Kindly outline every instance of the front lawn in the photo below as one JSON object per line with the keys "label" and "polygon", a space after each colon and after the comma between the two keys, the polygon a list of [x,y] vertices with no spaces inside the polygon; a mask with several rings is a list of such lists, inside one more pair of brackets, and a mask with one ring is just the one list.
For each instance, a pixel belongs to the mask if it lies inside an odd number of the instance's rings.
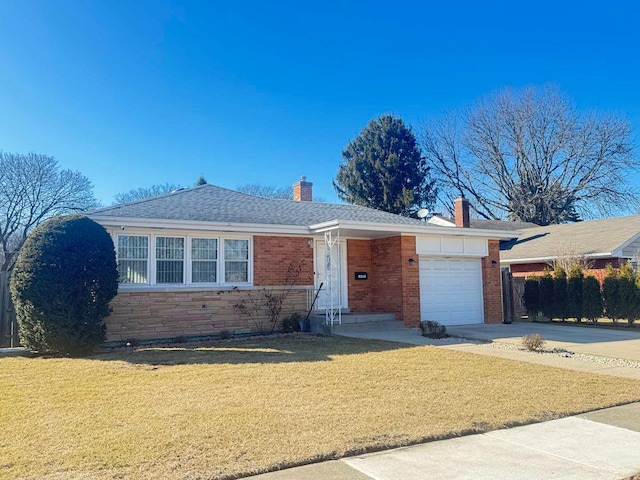
{"label": "front lawn", "polygon": [[223,343],[204,348],[152,348],[101,355],[86,359],[0,358],[0,478],[214,478],[258,471],[377,448],[394,446],[472,431],[484,431],[519,422],[541,420],[640,399],[640,381],[590,374],[429,347],[415,347],[386,342],[298,335],[294,337]]}

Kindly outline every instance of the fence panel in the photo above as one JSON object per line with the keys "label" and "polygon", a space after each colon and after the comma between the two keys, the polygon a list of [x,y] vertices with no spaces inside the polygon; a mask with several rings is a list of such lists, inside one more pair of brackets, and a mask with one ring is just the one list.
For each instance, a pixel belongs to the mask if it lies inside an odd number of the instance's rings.
{"label": "fence panel", "polygon": [[525,277],[512,277],[512,294],[514,309],[514,315],[516,319],[520,318],[526,315],[527,313],[523,298],[524,292],[524,287],[526,279]]}
{"label": "fence panel", "polygon": [[10,272],[1,271],[0,274],[0,347],[11,347],[18,346],[18,330],[14,310],[9,291],[9,284]]}

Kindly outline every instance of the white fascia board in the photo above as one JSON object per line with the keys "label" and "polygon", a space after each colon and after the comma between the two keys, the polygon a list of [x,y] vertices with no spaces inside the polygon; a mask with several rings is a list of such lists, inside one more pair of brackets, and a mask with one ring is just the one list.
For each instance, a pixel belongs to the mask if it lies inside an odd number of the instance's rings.
{"label": "white fascia board", "polygon": [[612,256],[618,257],[622,257],[622,250],[632,243],[639,239],[640,237],[640,232],[634,235],[618,247],[612,251]]}
{"label": "white fascia board", "polygon": [[340,228],[356,230],[370,230],[382,232],[391,232],[401,234],[424,235],[441,235],[471,237],[477,237],[502,240],[508,240],[516,238],[520,235],[521,231],[508,231],[468,228],[448,227],[431,224],[425,221],[425,225],[389,224],[374,223],[357,221],[345,221],[334,220],[308,226],[314,232],[319,233]]}
{"label": "white fascia board", "polygon": [[192,221],[121,217],[89,215],[89,218],[104,226],[115,227],[131,227],[166,229],[198,230],[252,233],[262,233],[283,234],[304,235],[308,236],[312,234],[308,226],[259,224],[222,222]]}
{"label": "white fascia board", "polygon": [[[506,265],[513,264],[540,263],[545,263],[550,262],[556,259],[556,256],[550,257],[535,257],[531,258],[511,259],[501,259],[500,264]],[[596,253],[580,255],[583,257],[596,259],[601,258],[613,257],[615,256],[613,252],[605,252],[601,253]]]}

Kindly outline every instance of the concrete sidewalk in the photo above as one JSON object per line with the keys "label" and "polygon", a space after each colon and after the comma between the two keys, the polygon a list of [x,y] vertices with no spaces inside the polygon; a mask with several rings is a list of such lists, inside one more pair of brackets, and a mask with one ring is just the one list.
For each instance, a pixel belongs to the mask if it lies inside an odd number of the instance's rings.
{"label": "concrete sidewalk", "polygon": [[640,404],[631,404],[558,420],[424,444],[315,464],[251,477],[262,480],[324,479],[347,480],[368,480],[471,479],[475,480],[512,479],[588,479],[619,480],[640,472]]}

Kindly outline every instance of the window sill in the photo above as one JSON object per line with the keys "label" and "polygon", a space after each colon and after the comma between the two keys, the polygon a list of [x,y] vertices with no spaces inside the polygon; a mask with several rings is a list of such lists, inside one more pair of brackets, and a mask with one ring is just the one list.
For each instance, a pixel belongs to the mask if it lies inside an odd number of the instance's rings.
{"label": "window sill", "polygon": [[[257,286],[248,284],[224,284],[197,285],[193,284],[187,285],[135,285],[127,284],[125,285],[119,285],[118,292],[123,293],[150,292],[189,292],[212,291],[228,291],[235,290],[242,291],[286,288],[283,286],[265,286],[261,285]],[[293,290],[314,290],[314,285],[296,285],[290,288]]]}
{"label": "window sill", "polygon": [[250,284],[191,284],[187,285],[183,284],[178,285],[164,284],[145,285],[139,284],[120,284],[118,288],[118,292],[164,292],[187,291],[217,291],[240,290],[251,290],[257,288]]}

